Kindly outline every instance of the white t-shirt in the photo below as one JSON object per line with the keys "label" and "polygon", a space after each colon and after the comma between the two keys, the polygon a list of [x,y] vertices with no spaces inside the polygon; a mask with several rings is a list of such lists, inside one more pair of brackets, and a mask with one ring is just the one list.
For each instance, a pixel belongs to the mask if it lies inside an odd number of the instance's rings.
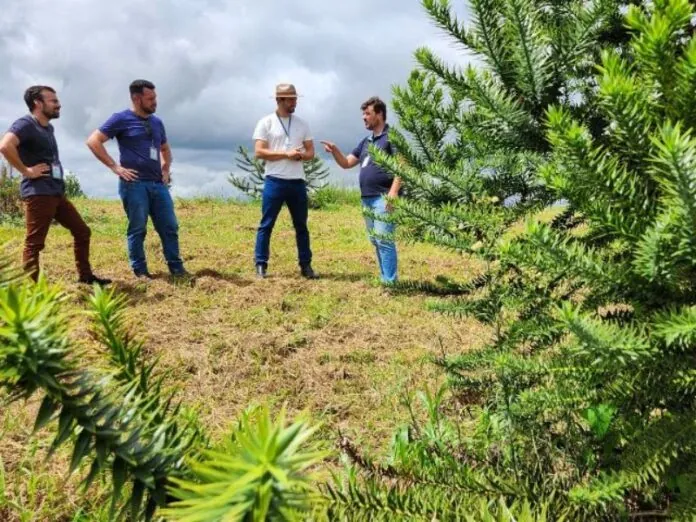
{"label": "white t-shirt", "polygon": [[[268,143],[268,147],[271,151],[290,150],[303,146],[303,142],[313,139],[308,124],[299,117],[292,115],[288,118],[281,118],[274,112],[261,119],[256,126],[253,136],[253,140],[264,140]],[[305,179],[303,162],[287,159],[265,162],[265,174],[282,179]]]}

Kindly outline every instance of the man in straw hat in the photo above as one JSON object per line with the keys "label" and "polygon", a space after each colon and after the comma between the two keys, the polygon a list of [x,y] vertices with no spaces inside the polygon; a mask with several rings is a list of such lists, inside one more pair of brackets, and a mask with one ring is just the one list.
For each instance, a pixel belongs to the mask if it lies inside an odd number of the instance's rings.
{"label": "man in straw hat", "polygon": [[313,279],[318,278],[311,266],[312,256],[309,233],[307,225],[308,213],[308,199],[303,162],[313,159],[315,150],[312,137],[308,124],[294,114],[296,108],[298,95],[293,84],[278,84],[276,88],[275,95],[277,106],[276,111],[262,118],[256,126],[253,136],[255,143],[255,157],[265,161],[265,175],[262,199],[262,216],[256,238],[255,255],[256,273],[259,278],[266,278],[270,249],[270,239],[274,225],[284,203],[288,206],[295,230],[300,272],[303,277]]}

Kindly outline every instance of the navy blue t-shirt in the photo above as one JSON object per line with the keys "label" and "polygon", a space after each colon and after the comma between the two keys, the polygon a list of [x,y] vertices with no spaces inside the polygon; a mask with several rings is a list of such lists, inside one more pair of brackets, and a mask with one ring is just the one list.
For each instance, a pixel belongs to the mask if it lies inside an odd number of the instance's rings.
{"label": "navy blue t-shirt", "polygon": [[52,175],[51,167],[56,164],[62,172],[57,144],[54,133],[54,127],[50,124],[45,128],[30,115],[26,115],[14,122],[8,131],[16,136],[19,140],[18,153],[23,164],[29,168],[41,163],[46,163],[49,167],[46,175],[39,178],[32,178],[23,177],[20,186],[20,197],[25,198],[31,196],[40,195],[61,196],[65,191],[63,179],[55,179]]}
{"label": "navy blue t-shirt", "polygon": [[362,197],[371,197],[380,196],[389,192],[391,188],[394,178],[375,163],[369,156],[369,146],[373,144],[390,155],[395,154],[396,150],[389,141],[388,136],[389,127],[387,124],[381,134],[377,136],[371,135],[364,138],[356,147],[351,154],[360,160],[360,164],[359,183]]}
{"label": "navy blue t-shirt", "polygon": [[[161,146],[167,143],[165,128],[161,120],[154,115],[144,118],[140,117],[131,110],[126,110],[115,113],[98,129],[109,138],[116,138],[119,147],[120,157],[120,166],[135,170],[138,174],[138,181],[162,181],[162,172],[160,160]],[[151,158],[151,148],[155,149],[156,159]]]}

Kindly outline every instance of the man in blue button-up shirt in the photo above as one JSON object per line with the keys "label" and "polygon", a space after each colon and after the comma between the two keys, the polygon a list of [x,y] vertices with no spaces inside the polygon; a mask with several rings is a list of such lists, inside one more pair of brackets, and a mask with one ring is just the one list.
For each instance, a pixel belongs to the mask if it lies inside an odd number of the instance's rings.
{"label": "man in blue button-up shirt", "polygon": [[378,216],[386,216],[391,210],[386,198],[398,198],[401,182],[400,178],[392,176],[373,161],[369,153],[369,146],[373,145],[391,155],[396,152],[388,137],[389,127],[386,122],[387,113],[386,104],[377,97],[372,97],[361,105],[365,127],[373,133],[362,139],[353,151],[346,157],[335,143],[322,141],[326,151],[332,154],[338,164],[346,170],[360,164],[359,181],[363,208],[370,210],[371,215],[365,217],[369,238],[375,247],[382,283],[394,283],[397,278],[397,253],[395,244],[392,238],[396,227],[387,220],[381,221]]}
{"label": "man in blue button-up shirt", "polygon": [[[147,265],[144,247],[148,217],[152,219],[154,227],[160,237],[164,256],[171,274],[176,277],[188,276],[179,252],[178,222],[175,213],[174,204],[168,188],[172,155],[163,123],[155,114],[157,107],[157,99],[154,84],[146,80],[136,80],[129,85],[132,108],[115,113],[87,139],[87,146],[100,161],[119,177],[119,192],[128,221],[127,240],[130,265],[136,277],[143,279],[152,278]],[[107,140],[116,138],[119,148],[120,158],[118,162],[111,158],[104,145]]]}

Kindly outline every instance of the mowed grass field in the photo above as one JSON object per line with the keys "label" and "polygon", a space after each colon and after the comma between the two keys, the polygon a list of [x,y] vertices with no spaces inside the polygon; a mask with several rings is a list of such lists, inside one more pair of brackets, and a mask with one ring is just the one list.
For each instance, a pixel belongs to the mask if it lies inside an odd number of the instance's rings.
{"label": "mowed grass field", "polygon": [[[299,277],[293,229],[287,211],[283,211],[273,234],[268,280],[256,280],[253,268],[253,248],[260,210],[258,205],[214,200],[178,200],[176,205],[180,226],[181,252],[193,281],[176,282],[169,279],[157,235],[150,225],[146,247],[150,270],[157,279],[144,283],[134,278],[128,267],[125,240],[125,218],[119,201],[76,200],[76,204],[92,229],[92,261],[96,273],[113,279],[118,290],[128,295],[131,324],[138,335],[146,341],[146,357],[159,359],[159,371],[167,373],[167,380],[184,403],[195,408],[213,440],[221,438],[248,405],[268,404],[276,412],[285,404],[290,416],[305,411],[324,426],[319,435],[330,442],[342,433],[371,455],[384,454],[394,430],[408,420],[409,413],[401,404],[404,394],[438,386],[443,376],[430,362],[430,356],[466,350],[487,340],[488,331],[473,320],[441,316],[428,310],[428,295],[392,293],[378,284],[375,254],[366,237],[361,212],[356,205],[343,204],[328,210],[309,211],[315,269],[322,279],[310,282]],[[0,408],[0,520],[100,520],[106,517],[108,484],[99,484],[84,495],[78,487],[83,472],[68,476],[69,453],[65,451],[46,463],[44,458],[55,427],[31,435],[34,418],[41,397],[37,395],[28,401]],[[41,262],[48,279],[62,286],[69,295],[67,306],[74,314],[71,332],[77,346],[85,349],[85,365],[99,365],[102,356],[90,337],[86,298],[90,289],[76,284],[70,233],[56,225],[51,229]],[[399,244],[401,280],[431,280],[439,274],[465,281],[477,270],[469,259],[428,246]],[[19,261],[24,230],[21,226],[0,225],[0,242],[10,242]]]}

